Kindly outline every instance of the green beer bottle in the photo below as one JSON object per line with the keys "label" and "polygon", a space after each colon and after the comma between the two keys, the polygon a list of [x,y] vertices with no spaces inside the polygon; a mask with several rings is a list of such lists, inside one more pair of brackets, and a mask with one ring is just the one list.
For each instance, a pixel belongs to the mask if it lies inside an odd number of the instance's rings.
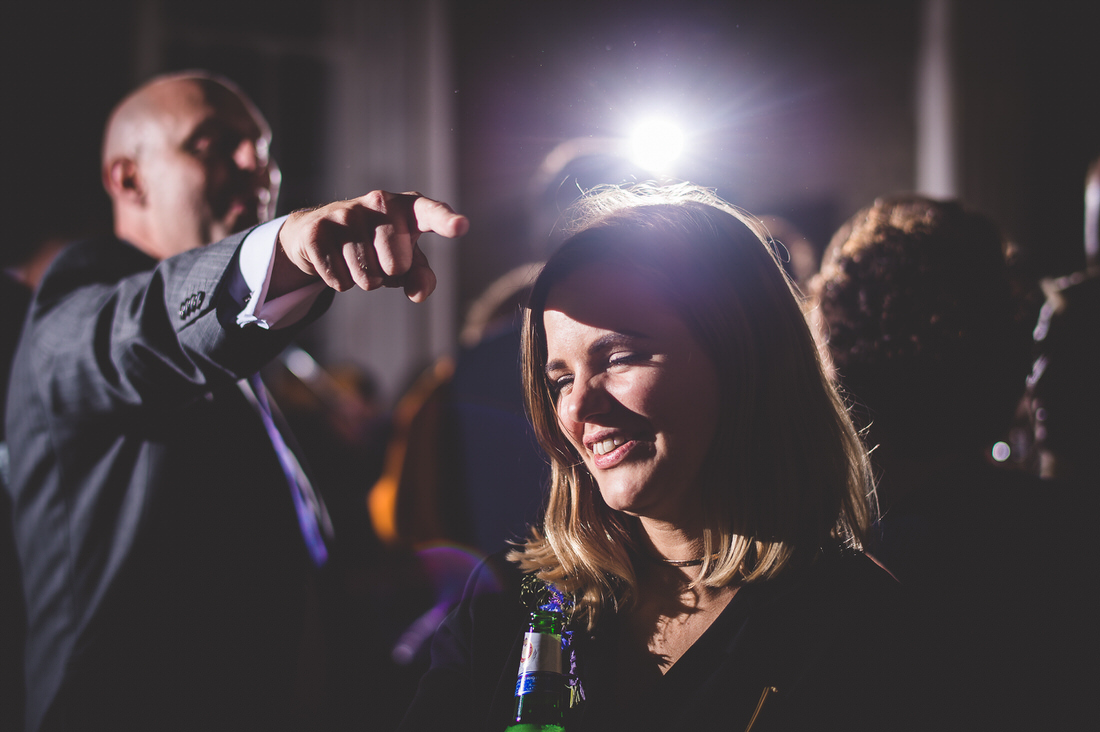
{"label": "green beer bottle", "polygon": [[569,697],[566,678],[562,672],[562,640],[563,621],[561,613],[539,609],[531,613],[529,631],[525,634],[516,689],[513,723],[508,727],[506,732],[564,732],[564,715]]}

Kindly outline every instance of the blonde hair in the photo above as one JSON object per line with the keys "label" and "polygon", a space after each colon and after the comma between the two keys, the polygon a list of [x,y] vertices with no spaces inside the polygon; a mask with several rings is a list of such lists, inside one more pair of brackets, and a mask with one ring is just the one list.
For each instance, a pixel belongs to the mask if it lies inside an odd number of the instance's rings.
{"label": "blonde hair", "polygon": [[601,189],[585,197],[576,211],[575,232],[549,260],[534,284],[523,328],[523,369],[526,404],[539,441],[551,459],[550,491],[543,524],[509,559],[573,596],[576,614],[593,627],[603,611],[615,611],[632,601],[635,593],[636,519],[608,508],[578,455],[560,430],[553,396],[544,376],[547,354],[542,312],[549,291],[572,272],[595,262],[611,261],[641,273],[684,323],[712,361],[722,380],[720,422],[700,476],[707,519],[703,537],[705,559],[699,583],[711,587],[770,579],[791,565],[811,562],[821,548],[838,541],[859,549],[870,521],[873,491],[865,452],[838,393],[826,375],[795,291],[779,264],[762,227],[706,189],[680,184]]}

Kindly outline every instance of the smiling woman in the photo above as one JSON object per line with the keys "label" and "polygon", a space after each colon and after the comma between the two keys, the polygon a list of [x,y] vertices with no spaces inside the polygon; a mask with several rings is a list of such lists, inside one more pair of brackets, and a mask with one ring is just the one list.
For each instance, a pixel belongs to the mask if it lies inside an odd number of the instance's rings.
{"label": "smiling woman", "polygon": [[[662,517],[612,512],[602,491],[612,474],[586,462],[590,451],[577,447],[575,422],[562,413],[576,402],[555,394],[555,384],[542,376],[556,358],[550,348],[561,342],[567,320],[583,320],[588,327],[608,332],[662,329],[670,359],[692,362],[696,371],[667,378],[659,391],[700,424],[713,409],[717,423],[709,435],[695,434],[676,454],[703,451],[691,485],[662,490],[692,491],[692,527],[680,526],[697,544],[696,555],[707,558],[701,573],[702,584],[726,585],[740,577],[749,581],[771,577],[789,566],[804,563],[829,540],[858,549],[870,518],[872,489],[865,454],[836,392],[825,376],[797,298],[774,255],[764,232],[748,217],[700,188],[678,187],[605,190],[583,202],[577,232],[548,263],[533,289],[525,332],[525,373],[529,411],[555,468],[545,537],[580,525],[605,527],[596,536],[567,542],[583,550],[548,562],[539,536],[526,548],[547,581],[563,582],[580,591],[579,609],[594,624],[607,599],[629,597],[633,565],[629,555],[654,534],[636,529]],[[580,427],[584,435],[599,434],[609,419],[598,415]],[[596,561],[588,556],[593,541],[603,542]],[[691,434],[681,425],[662,442]],[[589,470],[575,470],[579,458]]]}
{"label": "smiling woman", "polygon": [[897,586],[860,551],[875,507],[866,455],[838,394],[825,374],[798,299],[763,232],[750,218],[699,187],[679,186],[604,190],[583,201],[574,233],[550,259],[534,284],[524,326],[523,368],[528,410],[553,471],[544,521],[520,548],[476,574],[462,603],[438,631],[432,665],[406,721],[406,729],[433,729],[427,709],[445,699],[462,709],[471,729],[504,729],[515,689],[506,680],[518,662],[525,621],[516,588],[537,583],[561,594],[554,607],[569,615],[572,705],[565,717],[567,729],[903,729],[916,716],[899,701],[897,669],[910,662],[892,631],[902,614]]}
{"label": "smiling woman", "polygon": [[601,498],[611,509],[651,520],[663,520],[678,526],[701,525],[701,504],[696,489],[701,467],[717,429],[719,383],[714,364],[662,299],[652,297],[641,274],[602,263],[578,270],[552,289],[543,316],[547,334],[547,378],[564,436],[598,482]]}

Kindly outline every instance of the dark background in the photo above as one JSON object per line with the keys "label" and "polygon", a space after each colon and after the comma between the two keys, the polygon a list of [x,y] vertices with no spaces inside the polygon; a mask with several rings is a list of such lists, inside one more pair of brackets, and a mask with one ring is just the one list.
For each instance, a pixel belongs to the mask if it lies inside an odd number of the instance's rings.
{"label": "dark background", "polygon": [[[104,120],[113,103],[151,73],[203,66],[237,80],[267,114],[275,131],[275,151],[285,175],[280,212],[329,200],[336,191],[326,176],[333,166],[325,119],[344,102],[333,91],[334,60],[324,52],[344,16],[363,11],[401,20],[405,37],[413,37],[427,7],[444,7],[448,13],[457,203],[474,220],[474,231],[462,242],[456,275],[457,305],[464,306],[505,269],[543,254],[547,223],[530,188],[543,156],[567,138],[620,136],[647,101],[664,103],[691,124],[692,152],[674,176],[717,188],[720,195],[757,214],[784,216],[820,248],[842,221],[877,195],[915,187],[916,114],[914,96],[921,2],[818,2],[813,0],[636,2],[486,0],[394,3],[336,0],[308,3],[208,0],[85,3],[48,0],[15,4],[5,15],[4,262],[45,236],[79,234],[107,227],[109,211],[98,181],[98,146]],[[1062,274],[1082,267],[1083,180],[1088,161],[1099,153],[1096,33],[1084,3],[1057,0],[1008,3],[954,0],[952,14],[959,197],[993,216],[1029,253],[1039,274]],[[399,70],[384,62],[361,70],[364,87]],[[396,43],[388,28],[376,27],[362,43]],[[552,195],[565,199],[572,183],[563,176]],[[631,175],[629,168],[596,167],[613,177]],[[393,99],[394,114],[401,114],[402,99]]]}
{"label": "dark background", "polygon": [[[452,250],[456,256],[436,297],[456,331],[467,305],[494,279],[514,266],[544,256],[553,220],[580,184],[619,182],[642,174],[620,161],[597,158],[539,179],[542,161],[565,140],[618,139],[650,105],[675,111],[690,134],[690,152],[672,175],[718,189],[720,195],[758,215],[782,216],[820,250],[841,222],[877,196],[916,187],[918,124],[916,88],[925,4],[945,1],[955,30],[944,42],[950,50],[958,196],[993,217],[1025,251],[1034,276],[1064,274],[1082,268],[1083,180],[1089,161],[1100,154],[1095,3],[1074,0],[726,0],[601,2],[597,0],[321,0],[293,3],[277,0],[11,0],[0,17],[3,39],[3,230],[0,264],[19,262],[43,240],[91,235],[110,229],[108,201],[99,184],[99,146],[106,114],[120,98],[155,73],[201,67],[235,79],[267,115],[275,135],[273,151],[284,173],[280,213],[381,187],[418,188],[451,201],[473,221],[473,231]],[[341,320],[333,311],[309,331],[310,349],[324,361],[326,344],[364,341],[363,354],[390,361],[391,383],[410,378],[433,346],[410,344],[421,331],[374,305]],[[371,671],[364,638],[387,637],[358,616],[347,622],[365,637],[349,639],[343,684],[350,689]],[[436,149],[454,151],[438,177],[452,189],[441,193],[420,180]],[[442,54],[448,85],[426,89],[420,85],[432,50]],[[445,140],[430,140],[424,108],[448,110]],[[442,21],[443,42],[424,49],[425,19]],[[400,714],[406,699],[394,693],[389,712]]]}

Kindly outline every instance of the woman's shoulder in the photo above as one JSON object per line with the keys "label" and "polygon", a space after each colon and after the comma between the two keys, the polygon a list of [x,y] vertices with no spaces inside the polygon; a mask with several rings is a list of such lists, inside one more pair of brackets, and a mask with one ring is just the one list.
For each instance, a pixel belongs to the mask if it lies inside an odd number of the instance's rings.
{"label": "woman's shoulder", "polygon": [[[862,552],[838,549],[824,552],[811,564],[791,571],[756,588],[743,633],[753,638],[742,659],[770,672],[773,686],[780,691],[776,721],[781,729],[908,729],[900,720],[902,711],[912,716],[912,706],[903,700],[914,650],[906,640],[906,605],[900,584]],[[880,720],[890,720],[889,724],[876,727]]]}
{"label": "woman's shoulder", "polygon": [[[888,573],[863,553],[849,550],[833,550],[822,553],[812,564],[788,572],[751,590],[745,598],[746,621],[763,640],[788,650],[791,659],[801,657],[806,663],[827,675],[829,666],[827,658],[848,657],[856,669],[869,661],[870,656],[887,647],[901,651],[900,641],[908,624],[909,607],[903,587]],[[820,657],[816,656],[825,648],[832,650]]]}
{"label": "woman's shoulder", "polygon": [[807,596],[815,596],[824,601],[841,602],[895,602],[901,600],[902,588],[893,576],[862,551],[838,546],[822,548],[811,561],[799,567],[792,568],[772,581],[764,582],[761,590],[767,594]]}
{"label": "woman's shoulder", "polygon": [[900,596],[901,586],[893,575],[865,553],[854,549],[835,548],[823,552],[820,561],[816,563],[821,580],[842,590],[860,595],[877,596],[887,598]]}
{"label": "woman's shoulder", "polygon": [[812,568],[807,579],[808,591],[814,598],[807,598],[807,604],[833,616],[838,625],[852,628],[858,634],[868,633],[877,634],[890,631],[879,624],[878,619],[896,618],[907,608],[906,589],[885,569],[864,552],[848,549],[840,549],[825,553]]}

